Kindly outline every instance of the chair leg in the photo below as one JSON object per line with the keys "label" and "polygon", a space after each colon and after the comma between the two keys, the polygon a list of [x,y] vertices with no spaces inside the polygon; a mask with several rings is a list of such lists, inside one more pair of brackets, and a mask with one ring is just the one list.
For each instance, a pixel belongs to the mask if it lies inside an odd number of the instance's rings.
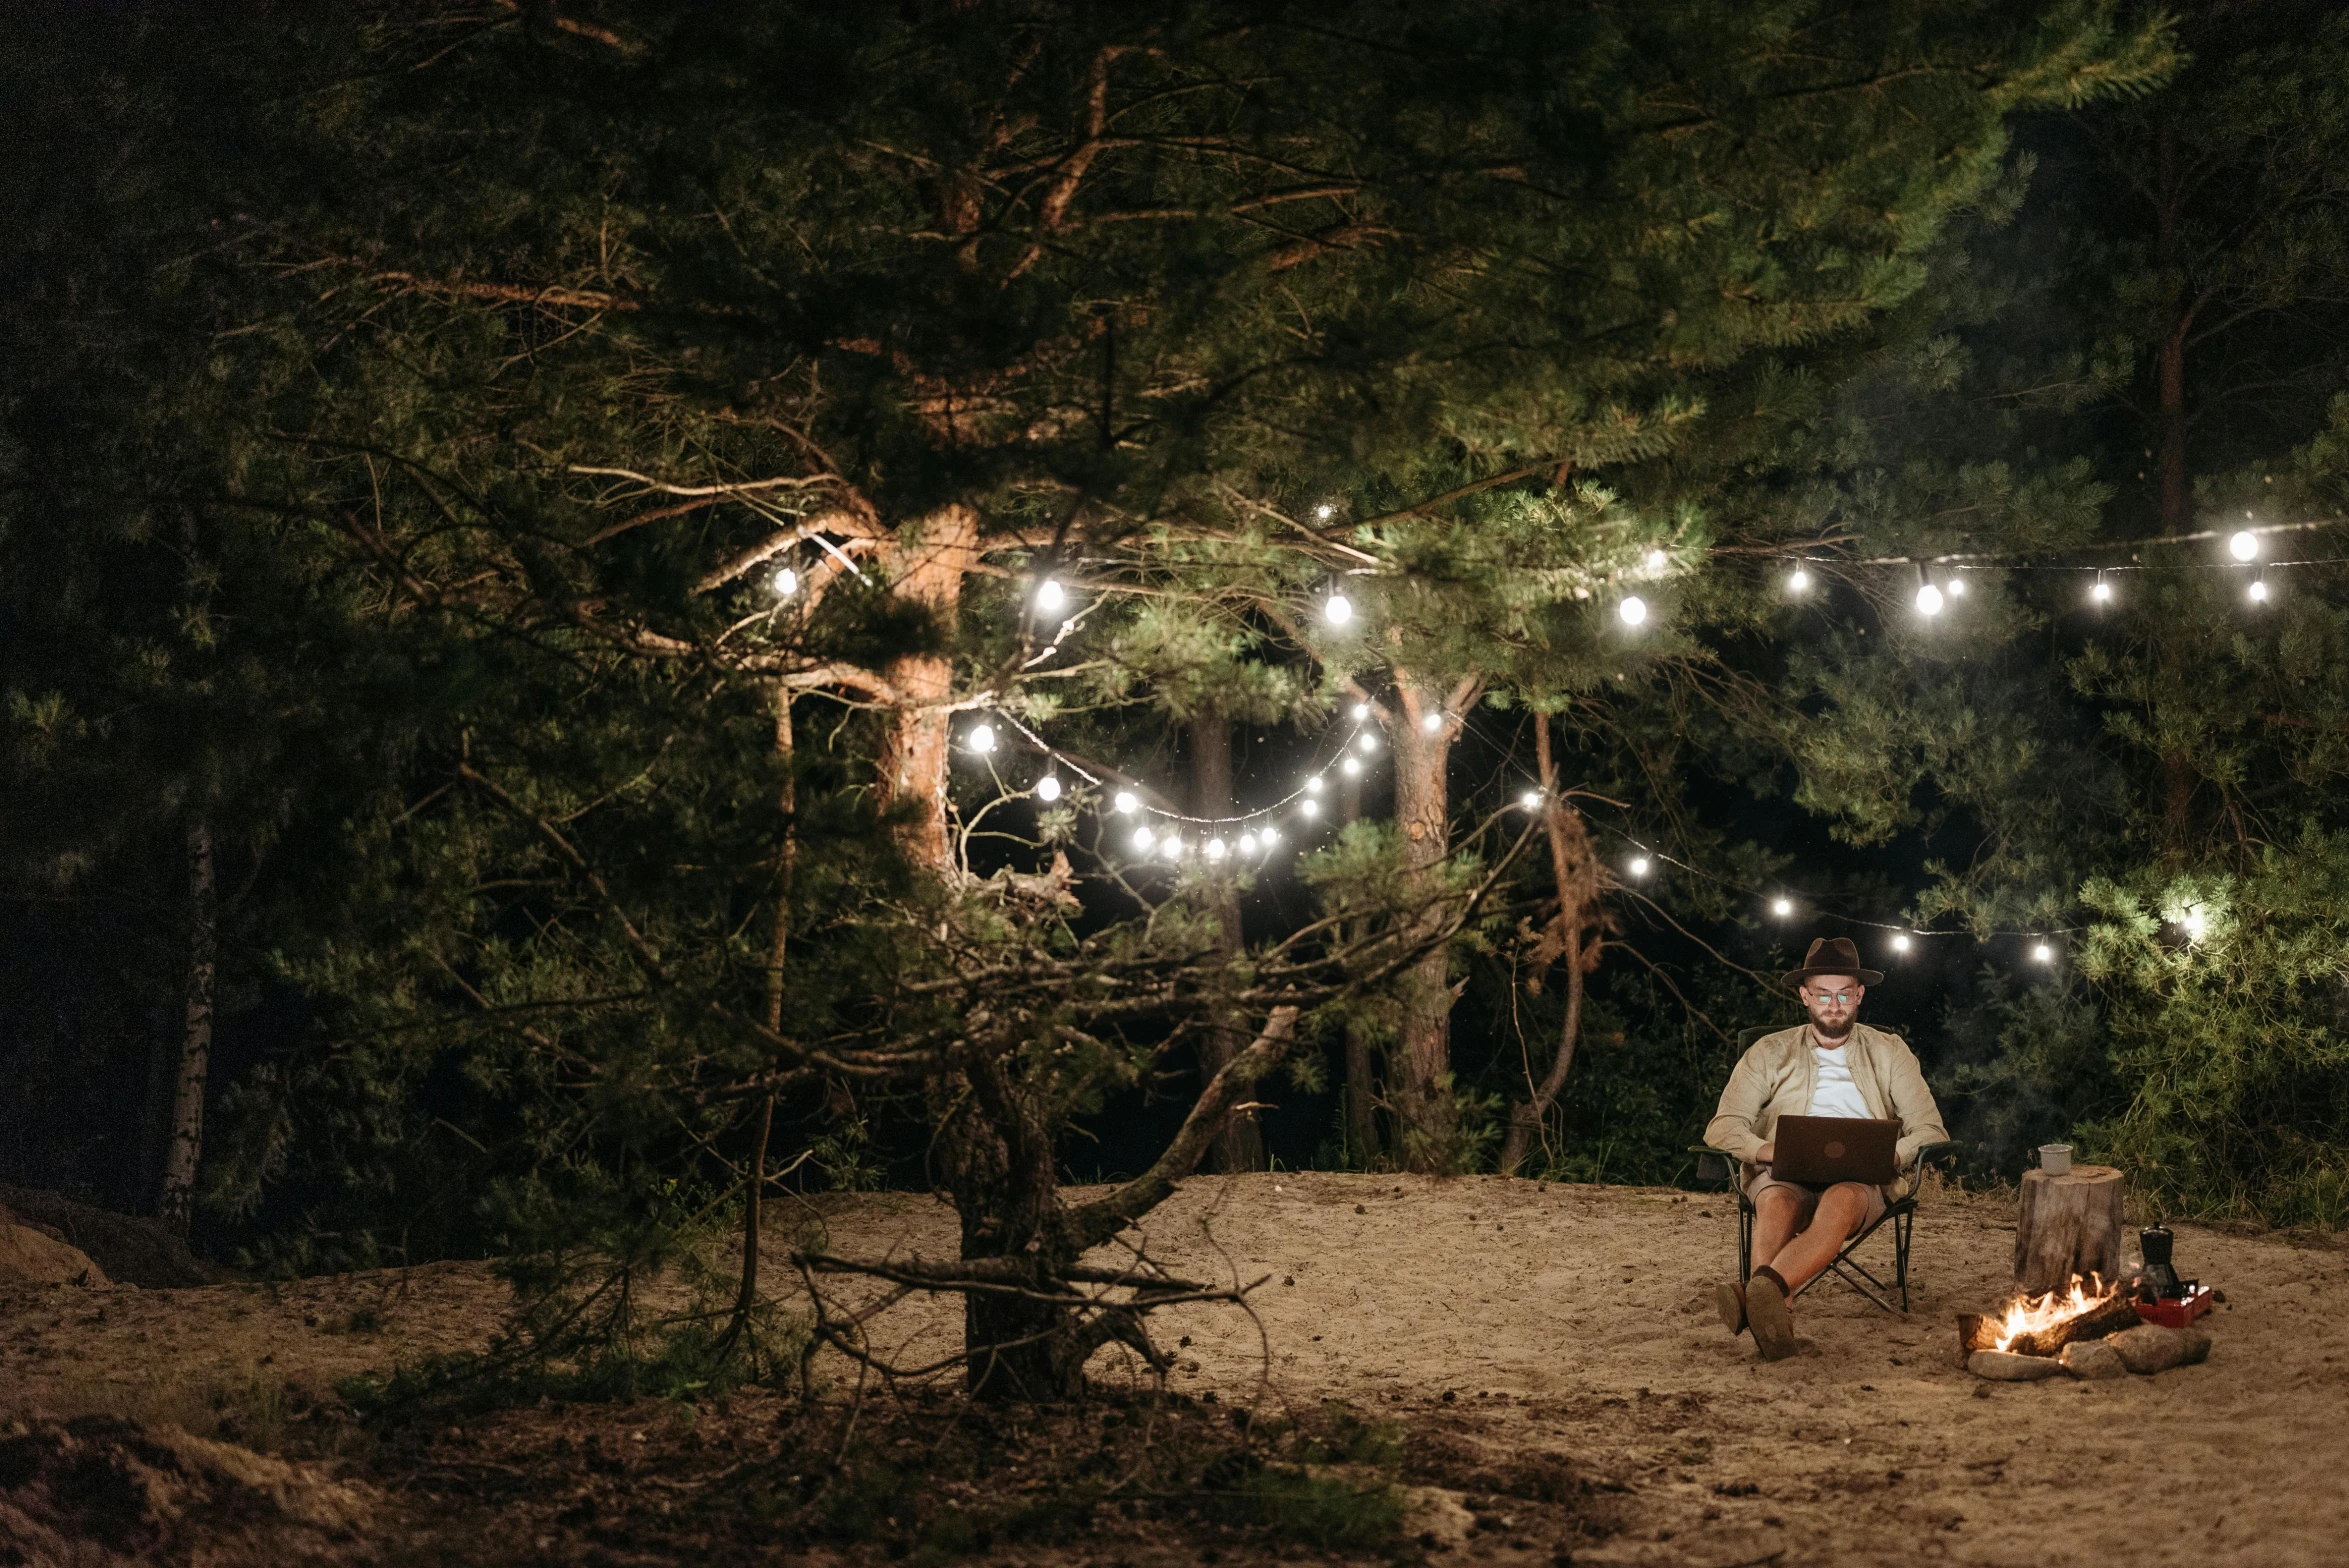
{"label": "chair leg", "polygon": [[1754,1209],[1740,1197],[1739,1207],[1739,1276],[1741,1284],[1751,1279],[1752,1271],[1752,1240],[1754,1221]]}

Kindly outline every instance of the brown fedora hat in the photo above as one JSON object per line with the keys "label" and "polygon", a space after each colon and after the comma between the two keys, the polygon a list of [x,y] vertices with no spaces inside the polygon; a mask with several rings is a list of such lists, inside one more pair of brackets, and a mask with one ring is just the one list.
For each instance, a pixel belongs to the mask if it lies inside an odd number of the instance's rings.
{"label": "brown fedora hat", "polygon": [[1817,938],[1811,943],[1802,966],[1784,975],[1785,983],[1793,988],[1809,977],[1820,974],[1853,975],[1865,986],[1883,981],[1883,972],[1860,967],[1856,945],[1848,938]]}

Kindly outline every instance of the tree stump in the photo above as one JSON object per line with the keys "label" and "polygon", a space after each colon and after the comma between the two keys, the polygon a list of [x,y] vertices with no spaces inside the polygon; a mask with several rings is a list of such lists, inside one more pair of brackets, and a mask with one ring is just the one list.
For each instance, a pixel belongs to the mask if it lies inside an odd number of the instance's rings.
{"label": "tree stump", "polygon": [[2109,1286],[2120,1275],[2124,1189],[2120,1171],[2111,1167],[2082,1164],[2059,1176],[2032,1169],[2023,1173],[2014,1254],[2014,1271],[2018,1292],[2030,1297],[2065,1288],[2073,1275],[2099,1274]]}

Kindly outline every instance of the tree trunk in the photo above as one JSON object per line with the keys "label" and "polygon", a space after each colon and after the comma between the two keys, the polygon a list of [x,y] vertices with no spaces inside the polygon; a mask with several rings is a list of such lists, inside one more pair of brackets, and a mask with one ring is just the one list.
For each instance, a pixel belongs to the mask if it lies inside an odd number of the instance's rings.
{"label": "tree trunk", "polygon": [[[795,747],[791,691],[777,686],[774,747],[784,769],[779,800],[782,819],[775,911],[766,986],[766,1024],[770,1031],[781,1033],[783,1014],[783,982],[791,921],[791,901],[796,859],[796,783],[793,771]],[[776,1100],[771,1093],[762,1104],[745,1186],[742,1259],[735,1315],[728,1334],[738,1336],[747,1332],[757,1304],[766,1158]]]}
{"label": "tree trunk", "polygon": [[898,695],[897,706],[888,714],[877,766],[879,805],[907,812],[899,828],[900,843],[918,863],[946,876],[955,869],[947,822],[947,791],[952,721],[953,650],[963,582],[975,558],[979,519],[973,508],[949,505],[893,538],[879,555],[896,599],[925,611],[932,623],[930,648],[893,659],[884,672]]}
{"label": "tree trunk", "polygon": [[[1192,814],[1202,818],[1226,818],[1233,814],[1231,725],[1222,715],[1208,711],[1189,723]],[[1206,1168],[1224,1172],[1262,1170],[1267,1164],[1261,1128],[1250,1112],[1233,1116],[1216,1139]],[[1249,1042],[1252,1033],[1243,1019],[1223,1015],[1202,1035],[1200,1045],[1200,1078],[1203,1085]],[[1242,946],[1241,910],[1236,882],[1225,876],[1213,882],[1210,897],[1221,931],[1220,946],[1227,956],[1237,956]]]}
{"label": "tree trunk", "polygon": [[[1380,1097],[1377,1047],[1364,1020],[1350,1015],[1345,1028],[1344,1114],[1347,1138],[1352,1153],[1364,1170],[1378,1169],[1383,1150],[1378,1110]],[[1360,819],[1361,781],[1359,774],[1349,776],[1340,772],[1335,813],[1341,828]]]}
{"label": "tree trunk", "polygon": [[2157,133],[2156,263],[2161,281],[2162,334],[2158,366],[2159,428],[2159,464],[2163,532],[2182,532],[2193,523],[2193,503],[2187,447],[2188,423],[2185,402],[2185,349],[2190,326],[2179,229],[2184,195],[2178,164],[2174,129],[2164,124]]}
{"label": "tree trunk", "polygon": [[1559,1046],[1549,1070],[1539,1084],[1532,1084],[1530,1064],[1527,1073],[1532,1098],[1513,1104],[1499,1163],[1501,1174],[1517,1174],[1546,1115],[1565,1087],[1577,1047],[1585,992],[1585,975],[1597,965],[1598,945],[1595,937],[1586,950],[1584,938],[1602,886],[1596,861],[1581,814],[1561,794],[1551,747],[1548,714],[1535,714],[1537,764],[1544,797],[1545,824],[1559,906],[1549,943],[1558,946],[1566,966],[1566,1004]]}
{"label": "tree trunk", "polygon": [[[1398,1156],[1404,1169],[1447,1174],[1459,1169],[1465,1152],[1449,1061],[1449,1024],[1454,999],[1447,951],[1439,947],[1415,965],[1406,977],[1399,1009],[1398,1036],[1390,1067]],[[1419,686],[1407,672],[1396,669],[1399,713],[1391,731],[1395,771],[1395,820],[1408,877],[1431,896],[1449,851],[1447,759],[1457,731],[1457,717],[1474,699],[1476,684],[1464,681],[1449,701]],[[1433,733],[1424,726],[1431,713],[1444,720]]]}
{"label": "tree trunk", "polygon": [[189,902],[188,946],[183,1028],[169,1144],[158,1206],[159,1217],[177,1234],[185,1235],[189,1229],[197,1171],[202,1149],[204,1111],[212,1034],[217,935],[213,841],[208,816],[198,815],[186,832]]}
{"label": "tree trunk", "polygon": [[2014,1274],[2018,1293],[2034,1296],[2065,1288],[2074,1276],[2099,1275],[2108,1286],[2120,1276],[2124,1186],[2120,1171],[2108,1166],[2082,1165],[2060,1176],[2033,1169],[2022,1174],[2014,1256]]}

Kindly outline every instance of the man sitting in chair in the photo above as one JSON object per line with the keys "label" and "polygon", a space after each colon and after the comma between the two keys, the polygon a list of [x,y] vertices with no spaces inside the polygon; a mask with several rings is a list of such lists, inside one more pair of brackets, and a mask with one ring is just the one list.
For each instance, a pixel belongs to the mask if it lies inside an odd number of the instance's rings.
{"label": "man sitting in chair", "polygon": [[1718,1286],[1715,1303],[1732,1334],[1750,1329],[1763,1359],[1782,1359],[1796,1349],[1789,1301],[1803,1286],[1833,1263],[1848,1240],[1884,1216],[1889,1199],[1886,1189],[1850,1180],[1823,1186],[1783,1180],[1772,1172],[1775,1130],[1780,1116],[1863,1117],[1900,1122],[1894,1161],[1906,1169],[1922,1147],[1948,1138],[1916,1057],[1899,1037],[1855,1023],[1866,984],[1882,980],[1882,973],[1861,968],[1853,941],[1837,938],[1812,941],[1803,966],[1784,977],[1806,1005],[1809,1023],[1764,1036],[1747,1049],[1730,1077],[1705,1135],[1707,1143],[1743,1162],[1744,1189],[1755,1210],[1751,1257],[1756,1265],[1746,1283]]}

